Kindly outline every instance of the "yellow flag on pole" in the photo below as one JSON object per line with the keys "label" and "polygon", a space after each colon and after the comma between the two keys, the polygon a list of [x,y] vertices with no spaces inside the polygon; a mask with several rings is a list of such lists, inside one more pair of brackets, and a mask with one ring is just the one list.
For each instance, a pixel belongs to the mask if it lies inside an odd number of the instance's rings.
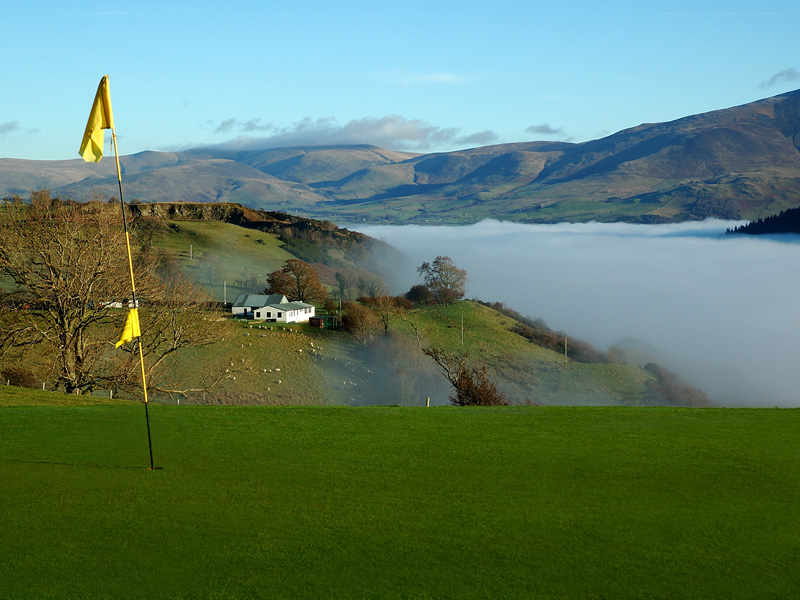
{"label": "yellow flag on pole", "polygon": [[129,310],[122,334],[119,340],[116,344],[116,348],[128,342],[141,335],[138,312],[137,307]]}
{"label": "yellow flag on pole", "polygon": [[89,117],[79,152],[83,159],[88,162],[99,162],[103,156],[104,136],[104,129],[113,129],[114,127],[109,88],[108,75],[101,79]]}

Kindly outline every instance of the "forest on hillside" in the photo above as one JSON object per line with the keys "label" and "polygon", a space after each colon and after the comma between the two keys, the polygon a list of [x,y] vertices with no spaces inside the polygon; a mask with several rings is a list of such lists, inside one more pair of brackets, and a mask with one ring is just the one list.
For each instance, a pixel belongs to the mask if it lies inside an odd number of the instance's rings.
{"label": "forest on hillside", "polygon": [[800,233],[800,207],[783,210],[775,215],[753,221],[747,224],[726,230],[727,234],[763,235],[772,234]]}

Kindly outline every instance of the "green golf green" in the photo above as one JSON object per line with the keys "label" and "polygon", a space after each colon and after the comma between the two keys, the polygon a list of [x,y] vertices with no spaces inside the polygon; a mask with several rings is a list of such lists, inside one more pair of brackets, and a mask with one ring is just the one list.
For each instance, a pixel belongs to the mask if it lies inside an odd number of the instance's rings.
{"label": "green golf green", "polygon": [[58,405],[56,394],[0,394],[0,598],[791,598],[800,595],[796,563],[800,549],[800,410],[514,407],[496,409],[190,406],[149,405],[156,470],[150,471],[143,405],[110,403]]}

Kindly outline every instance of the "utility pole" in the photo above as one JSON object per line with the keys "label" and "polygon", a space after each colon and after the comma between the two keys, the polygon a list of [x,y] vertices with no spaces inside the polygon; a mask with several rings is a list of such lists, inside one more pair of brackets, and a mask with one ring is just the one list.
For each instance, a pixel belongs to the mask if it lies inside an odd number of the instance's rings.
{"label": "utility pole", "polygon": [[567,334],[565,334],[564,343],[564,356],[567,357]]}

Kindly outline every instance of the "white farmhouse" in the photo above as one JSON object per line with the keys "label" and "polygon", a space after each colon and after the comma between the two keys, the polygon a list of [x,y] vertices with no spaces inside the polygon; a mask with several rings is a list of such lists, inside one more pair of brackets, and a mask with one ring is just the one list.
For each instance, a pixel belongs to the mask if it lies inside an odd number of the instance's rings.
{"label": "white farmhouse", "polygon": [[241,315],[247,318],[252,318],[255,310],[270,304],[284,304],[288,302],[287,298],[283,295],[279,294],[275,295],[239,294],[232,305],[232,314],[237,315]]}
{"label": "white farmhouse", "polygon": [[239,294],[232,306],[232,314],[263,321],[286,323],[295,323],[306,322],[315,315],[315,309],[313,305],[302,302],[289,302],[285,295],[255,295]]}
{"label": "white farmhouse", "polygon": [[313,305],[298,301],[273,304],[269,304],[254,311],[254,320],[261,320],[284,323],[289,323],[308,322],[310,318],[315,315],[315,308]]}

